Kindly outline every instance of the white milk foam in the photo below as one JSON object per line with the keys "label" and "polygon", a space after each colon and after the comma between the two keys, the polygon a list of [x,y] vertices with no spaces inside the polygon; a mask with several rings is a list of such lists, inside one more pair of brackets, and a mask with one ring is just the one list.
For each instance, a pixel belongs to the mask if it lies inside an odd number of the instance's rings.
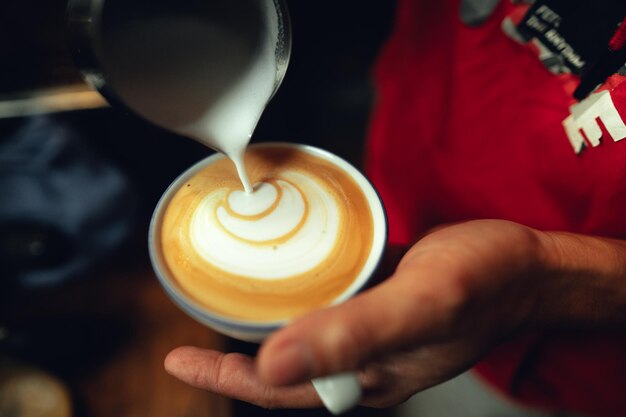
{"label": "white milk foam", "polygon": [[[235,217],[229,214],[224,207],[218,208],[217,215],[218,220],[227,231],[240,238],[260,243],[280,238],[295,230],[304,217],[306,209],[304,199],[299,190],[287,182],[278,180],[277,185],[283,191],[277,206],[266,215],[257,220]],[[267,183],[262,183],[254,193],[254,197],[238,192],[231,193],[228,200],[232,210],[237,213],[248,212],[248,216],[258,215],[269,209],[278,197],[278,193],[274,185]],[[274,191],[265,191],[270,189]]]}
{"label": "white milk foam", "polygon": [[[318,266],[325,261],[335,245],[339,229],[340,219],[338,203],[332,195],[311,178],[301,173],[292,171],[283,173],[275,183],[261,183],[256,185],[256,190],[252,196],[239,192],[230,192],[224,188],[218,189],[211,193],[199,204],[193,215],[190,227],[191,242],[198,253],[208,262],[230,273],[262,280],[282,279],[305,273]],[[221,205],[226,200],[235,216]]]}

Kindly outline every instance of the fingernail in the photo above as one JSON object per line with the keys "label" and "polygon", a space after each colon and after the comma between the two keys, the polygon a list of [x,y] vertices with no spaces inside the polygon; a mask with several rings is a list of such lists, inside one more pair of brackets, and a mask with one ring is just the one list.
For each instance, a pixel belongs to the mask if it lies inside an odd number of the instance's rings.
{"label": "fingernail", "polygon": [[313,370],[313,364],[312,355],[309,347],[300,343],[290,343],[281,347],[273,349],[272,358],[266,366],[269,371],[265,374],[270,376],[271,383],[275,385],[290,385],[306,381],[311,378]]}

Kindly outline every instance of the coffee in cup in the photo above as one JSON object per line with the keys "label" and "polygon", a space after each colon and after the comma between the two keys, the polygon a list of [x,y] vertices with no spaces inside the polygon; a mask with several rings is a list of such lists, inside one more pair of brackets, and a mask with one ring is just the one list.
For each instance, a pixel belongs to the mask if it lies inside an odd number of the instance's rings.
{"label": "coffee in cup", "polygon": [[380,199],[368,181],[351,165],[334,155],[310,146],[272,143],[250,146],[245,155],[245,165],[255,190],[250,195],[244,192],[232,162],[224,156],[217,154],[197,164],[176,180],[165,193],[155,212],[150,232],[153,263],[163,284],[175,301],[194,316],[209,325],[216,319],[222,327],[231,323],[266,327],[289,321],[306,313],[347,299],[364,286],[380,260],[386,238],[386,219]]}

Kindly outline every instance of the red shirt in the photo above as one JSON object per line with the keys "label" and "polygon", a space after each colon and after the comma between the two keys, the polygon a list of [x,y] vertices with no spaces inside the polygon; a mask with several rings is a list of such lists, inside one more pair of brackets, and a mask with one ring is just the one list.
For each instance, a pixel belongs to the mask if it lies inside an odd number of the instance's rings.
{"label": "red shirt", "polygon": [[[378,99],[370,131],[368,171],[384,200],[389,216],[391,243],[409,245],[423,232],[436,224],[482,218],[506,219],[544,230],[558,230],[626,239],[626,142],[621,136],[626,136],[626,85],[618,76],[606,88],[613,106],[611,115],[600,114],[600,124],[591,116],[592,124],[601,129],[602,139],[595,141],[589,123],[578,139],[568,137],[563,123],[570,114],[572,77],[556,76],[547,71],[530,47],[515,42],[503,33],[501,23],[517,8],[508,0],[503,1],[488,22],[477,28],[468,27],[459,20],[459,0],[400,0],[395,31],[383,51],[375,71]],[[526,403],[562,410],[571,410],[599,416],[626,416],[626,332],[586,332],[581,330],[530,335],[499,346],[477,368],[484,377],[514,398]]]}

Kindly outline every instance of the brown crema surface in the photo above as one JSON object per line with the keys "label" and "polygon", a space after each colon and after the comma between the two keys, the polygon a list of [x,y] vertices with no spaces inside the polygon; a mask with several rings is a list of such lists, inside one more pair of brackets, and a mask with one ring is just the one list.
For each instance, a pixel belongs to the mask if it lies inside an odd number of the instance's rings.
{"label": "brown crema surface", "polygon": [[[370,254],[373,241],[373,220],[369,202],[359,186],[343,169],[319,157],[298,149],[277,146],[253,148],[248,150],[245,157],[245,164],[252,183],[267,182],[271,183],[282,179],[282,173],[297,171],[314,180],[336,200],[339,211],[339,230],[335,245],[327,259],[308,272],[283,279],[269,280],[232,274],[209,262],[198,254],[191,241],[190,226],[193,215],[197,207],[206,196],[217,189],[241,190],[242,186],[233,163],[225,157],[204,168],[180,187],[166,207],[160,232],[163,258],[174,285],[196,303],[209,311],[225,317],[248,321],[261,322],[288,320],[315,309],[327,306],[340,295],[344,293],[359,275]],[[255,245],[263,244],[273,246],[276,242],[249,243]]]}

